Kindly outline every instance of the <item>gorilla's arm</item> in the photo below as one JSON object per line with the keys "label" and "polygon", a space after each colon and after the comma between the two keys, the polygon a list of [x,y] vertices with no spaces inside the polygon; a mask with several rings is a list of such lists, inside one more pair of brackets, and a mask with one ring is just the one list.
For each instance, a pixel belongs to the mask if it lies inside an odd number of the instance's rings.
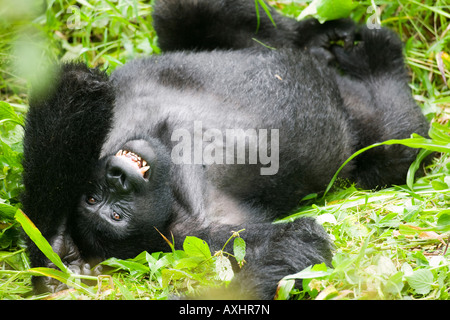
{"label": "gorilla's arm", "polygon": [[[84,187],[98,159],[100,151],[112,119],[112,108],[114,97],[107,76],[100,71],[88,69],[84,64],[66,64],[50,75],[52,87],[46,92],[32,93],[30,101],[30,109],[27,115],[24,142],[24,174],[23,178],[25,189],[22,199],[24,211],[37,226],[57,252],[66,250],[62,244],[71,240],[57,241],[58,234],[64,234],[65,222],[68,215],[75,210]],[[30,255],[33,266],[46,265],[44,257],[34,245],[30,243]]]}
{"label": "gorilla's arm", "polygon": [[160,0],[155,3],[153,16],[154,22],[154,27],[157,32],[159,46],[163,51],[190,50],[238,49],[262,45],[253,39],[254,38],[266,45],[274,47],[290,47],[296,37],[297,21],[280,15],[272,7],[268,6],[274,24],[260,5],[258,6],[259,24],[254,0],[182,0]]}
{"label": "gorilla's arm", "polygon": [[313,18],[300,21],[281,15],[272,6],[267,6],[271,19],[259,4],[257,8],[254,0],[161,0],[155,2],[153,15],[154,27],[158,35],[158,44],[163,51],[231,49],[239,49],[264,45],[277,48],[298,48],[307,49],[325,46],[329,46],[331,40],[343,40],[346,46],[352,45],[355,25],[351,19],[344,19],[329,21],[324,24]]}

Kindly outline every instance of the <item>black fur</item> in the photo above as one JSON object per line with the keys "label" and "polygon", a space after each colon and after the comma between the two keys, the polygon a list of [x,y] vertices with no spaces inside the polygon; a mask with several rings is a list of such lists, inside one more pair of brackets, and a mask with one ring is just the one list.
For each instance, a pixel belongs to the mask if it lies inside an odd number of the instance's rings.
{"label": "black fur", "polygon": [[[22,202],[27,214],[46,238],[50,239],[60,233],[64,228],[68,215],[75,210],[78,204],[80,194],[84,192],[86,183],[90,177],[98,160],[102,144],[111,124],[114,96],[106,74],[94,69],[88,69],[84,64],[66,64],[53,74],[49,75],[55,85],[50,91],[31,94],[30,103],[31,107],[27,115],[26,121],[24,147],[24,159],[23,164],[24,170],[23,181],[27,190],[22,197]],[[34,265],[44,265],[44,257],[31,242],[31,259]]]}
{"label": "black fur", "polygon": [[284,47],[290,47],[297,37],[297,25],[295,21],[279,15],[269,6],[276,28],[260,5],[258,9],[260,20],[258,25],[257,13],[254,1],[228,0],[206,1],[188,0],[184,1],[170,0],[156,2],[153,16],[154,22],[154,27],[157,32],[159,45],[163,51],[192,50],[237,49],[246,48],[260,44],[255,39],[269,46]]}
{"label": "black fur", "polygon": [[[261,9],[258,33],[254,1],[161,0],[156,3],[154,17],[160,45],[168,53],[130,62],[113,72],[109,79],[103,74],[77,64],[64,65],[55,77],[54,89],[46,96],[32,99],[27,121],[25,140],[24,210],[43,232],[67,264],[76,266],[110,257],[129,258],[144,250],[151,251],[168,250],[167,246],[155,227],[168,237],[173,233],[176,244],[181,245],[186,235],[194,235],[206,240],[214,250],[220,249],[233,231],[246,228],[242,235],[247,244],[246,266],[239,272],[231,286],[241,296],[271,299],[281,277],[317,263],[331,263],[331,245],[325,231],[311,219],[303,218],[288,224],[271,224],[272,220],[295,210],[301,198],[309,193],[322,191],[341,164],[355,151],[372,143],[394,138],[406,138],[412,133],[426,134],[428,124],[411,97],[403,61],[401,42],[387,30],[369,30],[357,27],[349,20],[333,21],[322,25],[313,20],[298,22],[280,16],[272,11],[277,29]],[[193,136],[196,121],[201,121],[202,133],[212,128],[225,135],[227,129],[279,129],[279,167],[275,175],[261,175],[262,164],[175,164],[170,154],[179,142],[171,139],[174,130],[183,129]],[[418,152],[403,147],[391,146],[373,150],[357,158],[346,167],[341,175],[368,189],[404,182],[407,170]],[[150,175],[143,177],[123,158],[114,156],[120,149],[133,151],[143,157],[150,166]],[[33,266],[48,264],[35,247],[30,247]],[[55,284],[40,277],[35,283],[39,290],[55,290]],[[344,48],[335,45],[337,40],[343,40]],[[263,46],[260,42],[277,48],[273,50]]]}

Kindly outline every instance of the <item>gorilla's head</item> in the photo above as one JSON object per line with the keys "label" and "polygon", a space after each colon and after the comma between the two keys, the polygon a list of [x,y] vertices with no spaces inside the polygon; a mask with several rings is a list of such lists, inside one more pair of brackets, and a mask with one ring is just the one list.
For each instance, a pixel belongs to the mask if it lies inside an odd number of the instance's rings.
{"label": "gorilla's head", "polygon": [[161,250],[163,239],[158,231],[164,233],[171,218],[172,193],[168,182],[170,178],[170,159],[164,147],[155,141],[137,140],[132,140],[119,147],[115,154],[103,157],[99,162],[86,188],[86,192],[81,198],[75,218],[74,228],[79,229],[72,234],[80,234],[80,248],[84,256],[108,257],[113,256],[121,258],[131,257],[145,250]]}

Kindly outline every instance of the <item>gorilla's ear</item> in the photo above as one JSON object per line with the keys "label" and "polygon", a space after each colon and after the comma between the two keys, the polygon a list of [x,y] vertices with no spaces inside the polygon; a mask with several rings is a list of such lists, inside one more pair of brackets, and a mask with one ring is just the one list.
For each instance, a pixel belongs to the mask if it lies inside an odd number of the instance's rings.
{"label": "gorilla's ear", "polygon": [[114,101],[114,94],[107,76],[104,72],[94,69],[90,69],[80,63],[71,63],[61,65],[48,74],[50,86],[46,91],[32,92],[30,100],[30,109],[26,118],[24,142],[24,159],[23,163],[24,171],[23,179],[25,187],[22,199],[25,212],[46,237],[52,237],[66,216],[74,210],[83,188],[96,164],[102,145],[109,130],[112,117],[112,109]]}

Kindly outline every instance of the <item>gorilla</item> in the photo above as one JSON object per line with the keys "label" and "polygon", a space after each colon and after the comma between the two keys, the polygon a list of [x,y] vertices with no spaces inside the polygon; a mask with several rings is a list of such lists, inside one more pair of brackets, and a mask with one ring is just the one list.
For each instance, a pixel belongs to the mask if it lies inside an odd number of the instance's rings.
{"label": "gorilla", "polygon": [[[254,0],[158,0],[154,8],[154,25],[163,54],[130,61],[110,75],[77,62],[63,64],[48,76],[52,79],[51,89],[31,94],[24,139],[24,181],[23,208],[65,263],[81,273],[88,273],[91,266],[109,257],[131,258],[143,251],[156,252],[170,249],[161,235],[173,236],[178,247],[186,236],[196,236],[206,241],[213,250],[220,250],[233,231],[246,228],[241,235],[247,244],[246,265],[236,273],[230,287],[237,296],[272,299],[281,278],[318,263],[331,265],[332,245],[324,229],[311,218],[301,218],[289,223],[272,224],[273,220],[291,213],[305,195],[323,190],[342,163],[359,148],[384,140],[407,138],[414,132],[425,136],[429,125],[411,96],[400,39],[387,29],[371,30],[345,19],[320,24],[315,18],[298,22],[271,10],[272,22],[262,9],[257,16]],[[339,175],[363,188],[375,188],[404,183],[408,168],[417,155],[416,150],[396,145],[375,148],[356,157]],[[34,278],[34,284],[37,291],[59,291],[62,285],[46,278]],[[33,266],[52,266],[31,241],[28,252]]]}

